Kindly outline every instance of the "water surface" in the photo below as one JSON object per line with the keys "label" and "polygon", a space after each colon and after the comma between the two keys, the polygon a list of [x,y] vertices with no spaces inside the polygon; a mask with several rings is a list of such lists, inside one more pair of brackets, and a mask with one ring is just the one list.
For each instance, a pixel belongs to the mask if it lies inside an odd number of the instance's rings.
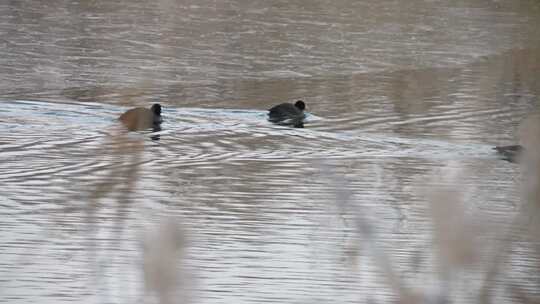
{"label": "water surface", "polygon": [[[168,252],[158,236],[144,244],[145,233],[169,217],[182,229],[184,255],[171,260],[171,266],[184,265],[173,284],[176,302],[213,303],[332,303],[385,302],[406,298],[401,286],[458,302],[476,302],[485,289],[498,303],[520,300],[516,289],[534,298],[538,293],[538,252],[535,238],[523,232],[523,225],[508,227],[523,208],[520,189],[520,166],[499,160],[492,150],[493,145],[516,143],[516,127],[524,117],[538,109],[540,58],[540,5],[535,1],[406,1],[301,1],[103,1],[22,1],[0,3],[0,218],[0,303],[154,303],[148,272],[148,251]],[[155,101],[163,105],[164,122],[158,135],[147,131],[126,133],[115,118],[130,107],[148,106]],[[310,113],[304,130],[277,126],[266,121],[266,110],[274,104],[302,98]],[[438,230],[455,233],[457,242],[440,243]],[[466,263],[458,258],[462,248],[473,250],[472,261]],[[451,207],[441,216],[437,211],[440,204]],[[501,266],[497,274],[489,276],[494,263]],[[466,245],[474,236],[475,246]],[[502,241],[509,235],[513,243]]]}

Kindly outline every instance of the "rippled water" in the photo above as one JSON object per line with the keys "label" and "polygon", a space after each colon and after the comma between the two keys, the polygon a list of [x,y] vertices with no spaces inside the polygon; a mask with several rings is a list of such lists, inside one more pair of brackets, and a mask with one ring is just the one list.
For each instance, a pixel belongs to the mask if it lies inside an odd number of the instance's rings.
{"label": "rippled water", "polygon": [[[404,286],[458,302],[475,302],[485,289],[499,302],[521,300],[517,288],[533,298],[539,291],[537,243],[519,227],[507,228],[522,209],[519,166],[499,160],[491,147],[516,142],[516,127],[525,116],[538,109],[540,58],[540,4],[536,1],[376,1],[191,1],[22,1],[0,2],[0,230],[0,303],[143,303],[155,301],[149,269],[161,269],[150,259],[153,249],[165,267],[159,274],[183,264],[177,279],[169,278],[158,286],[172,285],[176,293],[173,302],[216,303],[382,303],[398,299],[405,301]],[[162,132],[125,132],[116,119],[124,110],[136,106],[146,106],[157,101],[164,105]],[[266,121],[266,110],[275,103],[305,99],[309,112],[305,129],[276,126]],[[168,218],[181,227],[183,255],[168,259],[167,230],[153,237],[147,232]],[[474,235],[474,246],[467,246],[467,237],[441,244],[439,230],[458,235]],[[461,247],[474,251],[472,263],[460,261]],[[436,204],[448,209],[438,215]],[[494,275],[494,263],[501,269]]]}

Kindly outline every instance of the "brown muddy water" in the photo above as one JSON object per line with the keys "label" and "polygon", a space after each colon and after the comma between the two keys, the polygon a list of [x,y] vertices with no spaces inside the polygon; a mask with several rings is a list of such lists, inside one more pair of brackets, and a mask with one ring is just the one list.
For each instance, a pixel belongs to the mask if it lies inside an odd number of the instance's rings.
{"label": "brown muddy water", "polygon": [[[531,303],[540,298],[538,214],[527,209],[521,166],[500,160],[491,150],[494,145],[517,143],[516,127],[529,114],[538,110],[540,89],[540,1],[302,1],[184,1],[180,0],[62,1],[1,1],[0,7],[0,303],[391,303]],[[116,120],[120,113],[133,106],[147,106],[154,102],[162,103],[164,120],[160,133],[125,132]],[[266,110],[274,104],[301,98],[307,102],[309,114],[304,130],[277,126],[266,122]]]}

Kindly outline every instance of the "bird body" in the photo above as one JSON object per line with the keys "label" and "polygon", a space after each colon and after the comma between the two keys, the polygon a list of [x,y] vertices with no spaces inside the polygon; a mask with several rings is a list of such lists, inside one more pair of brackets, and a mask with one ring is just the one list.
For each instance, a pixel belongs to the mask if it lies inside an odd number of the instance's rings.
{"label": "bird body", "polygon": [[285,125],[292,125],[295,127],[303,127],[303,121],[305,118],[304,110],[305,108],[305,103],[299,99],[295,104],[287,103],[283,103],[275,106],[269,109],[269,121],[275,123]]}
{"label": "bird body", "polygon": [[493,148],[503,157],[501,158],[510,162],[515,163],[519,162],[520,158],[524,151],[524,150],[523,146],[519,145],[510,145],[506,146],[497,146]]}
{"label": "bird body", "polygon": [[161,107],[159,104],[155,104],[149,109],[140,107],[131,109],[123,113],[119,118],[119,119],[130,131],[141,130],[158,127],[162,123],[161,111]]}

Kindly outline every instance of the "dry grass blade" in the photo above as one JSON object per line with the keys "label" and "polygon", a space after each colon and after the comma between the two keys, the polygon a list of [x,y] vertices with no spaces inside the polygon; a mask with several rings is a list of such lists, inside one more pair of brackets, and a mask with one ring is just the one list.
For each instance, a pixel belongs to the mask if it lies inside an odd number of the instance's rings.
{"label": "dry grass blade", "polygon": [[[355,227],[360,239],[366,241],[361,246],[368,249],[377,266],[383,273],[386,280],[392,291],[398,296],[399,302],[404,304],[423,303],[426,301],[425,296],[421,293],[416,292],[409,288],[405,284],[396,272],[392,262],[390,258],[386,252],[376,244],[376,234],[373,228],[376,224],[371,221],[359,211],[354,211],[354,221]],[[334,188],[336,199],[336,204],[341,214],[345,214],[352,207],[354,198],[352,193],[347,187],[348,183],[345,179],[335,174],[330,166],[318,163],[316,166],[320,167],[322,171],[327,173],[329,182]]]}
{"label": "dry grass blade", "polygon": [[187,301],[185,293],[179,293],[179,285],[181,285],[182,271],[179,267],[181,264],[182,252],[185,245],[185,234],[178,224],[178,220],[170,218],[163,221],[152,231],[147,234],[144,241],[143,262],[143,266],[144,280],[146,292],[149,296],[155,295],[160,304],[185,303]]}
{"label": "dry grass blade", "polygon": [[[504,263],[511,249],[514,238],[513,229],[518,230],[527,225],[525,231],[530,231],[529,235],[538,241],[540,238],[540,227],[538,219],[540,216],[540,154],[537,152],[540,151],[540,114],[534,114],[524,120],[519,129],[520,144],[525,148],[520,160],[522,175],[522,200],[523,204],[520,212],[515,217],[508,230],[500,241],[497,247],[496,254],[490,263],[485,276],[482,288],[479,295],[479,302],[488,304],[492,302],[491,300],[492,284],[500,273],[501,267]],[[533,303],[526,297],[521,289],[513,286],[512,293],[521,303]]]}
{"label": "dry grass blade", "polygon": [[476,248],[473,237],[477,234],[477,226],[473,224],[471,217],[467,215],[464,206],[464,193],[466,189],[459,181],[460,172],[444,169],[437,175],[441,177],[435,179],[440,186],[433,188],[428,192],[429,208],[434,227],[434,237],[436,244],[436,249],[439,259],[440,274],[445,278],[450,276],[450,272],[461,268],[471,264],[477,255]]}

